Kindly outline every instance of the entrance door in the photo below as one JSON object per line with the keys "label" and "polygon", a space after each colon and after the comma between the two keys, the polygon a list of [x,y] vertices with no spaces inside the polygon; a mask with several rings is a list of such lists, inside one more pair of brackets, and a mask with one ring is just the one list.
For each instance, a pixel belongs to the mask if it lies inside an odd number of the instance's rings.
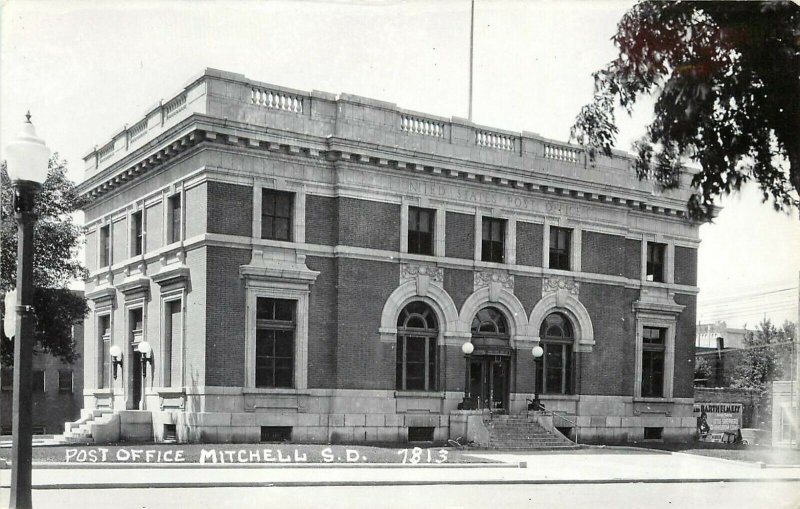
{"label": "entrance door", "polygon": [[133,409],[139,409],[141,400],[142,392],[141,363],[141,356],[136,350],[132,356],[131,354],[132,363],[131,367],[132,387],[131,396],[132,394],[132,401],[128,404]]}
{"label": "entrance door", "polygon": [[501,412],[505,412],[507,408],[508,395],[509,361],[507,357],[501,356],[487,356],[473,359],[470,364],[470,397],[476,401],[478,408]]}

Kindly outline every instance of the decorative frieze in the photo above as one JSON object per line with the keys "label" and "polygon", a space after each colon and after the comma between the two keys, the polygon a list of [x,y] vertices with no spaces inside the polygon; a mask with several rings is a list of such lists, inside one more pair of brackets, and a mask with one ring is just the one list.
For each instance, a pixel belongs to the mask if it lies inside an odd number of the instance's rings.
{"label": "decorative frieze", "polygon": [[563,277],[545,277],[543,281],[542,290],[543,296],[549,293],[555,293],[564,290],[569,294],[577,298],[579,295],[580,283],[569,278]]}
{"label": "decorative frieze", "polygon": [[429,277],[431,282],[442,284],[443,282],[443,269],[432,265],[418,264],[401,264],[400,277],[400,282],[401,284],[409,280],[413,280],[418,278],[418,276],[425,276]]}
{"label": "decorative frieze", "polygon": [[493,283],[497,284],[501,287],[513,293],[514,287],[514,276],[504,271],[494,271],[487,270],[483,271],[478,271],[474,272],[474,283],[473,292],[483,287],[489,286]]}
{"label": "decorative frieze", "polygon": [[422,296],[426,296],[430,285],[434,284],[441,287],[443,283],[443,269],[435,266],[422,264],[401,264],[400,277],[400,285],[413,280],[416,284],[416,294]]}
{"label": "decorative frieze", "polygon": [[489,287],[489,302],[499,302],[500,298],[500,293],[505,290],[513,295],[514,289],[514,276],[504,271],[492,270],[474,271],[474,279],[473,292],[485,287]]}

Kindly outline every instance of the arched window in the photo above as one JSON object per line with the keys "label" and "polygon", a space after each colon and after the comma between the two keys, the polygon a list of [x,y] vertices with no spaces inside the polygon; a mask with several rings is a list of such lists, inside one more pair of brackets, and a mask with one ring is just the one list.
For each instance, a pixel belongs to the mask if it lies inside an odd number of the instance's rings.
{"label": "arched window", "polygon": [[471,329],[472,334],[487,337],[496,337],[504,339],[508,339],[509,335],[507,323],[503,314],[497,309],[493,307],[486,307],[477,312],[473,319]]}
{"label": "arched window", "polygon": [[559,394],[571,394],[573,390],[573,364],[572,355],[574,339],[573,327],[567,317],[559,313],[552,313],[546,317],[541,326],[540,335],[544,352],[541,363],[541,373],[538,378],[537,382],[542,393]]}
{"label": "arched window", "polygon": [[396,385],[398,390],[436,390],[436,352],[438,333],[438,326],[435,313],[428,305],[422,302],[416,301],[408,304],[401,312],[398,318],[397,325]]}

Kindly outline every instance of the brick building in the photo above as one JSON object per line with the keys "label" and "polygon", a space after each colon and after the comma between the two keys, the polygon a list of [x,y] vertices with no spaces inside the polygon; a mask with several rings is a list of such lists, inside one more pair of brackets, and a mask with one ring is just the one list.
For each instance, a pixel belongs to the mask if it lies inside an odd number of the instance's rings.
{"label": "brick building", "polygon": [[[101,414],[124,436],[161,439],[254,441],[271,436],[321,442],[404,441],[410,434],[441,440],[464,429],[464,420],[481,409],[513,413],[523,412],[537,385],[546,409],[557,411],[588,440],[685,439],[696,430],[692,414],[698,226],[685,218],[689,173],[678,190],[658,192],[650,182],[637,181],[626,154],[590,161],[580,149],[528,133],[514,133],[400,109],[394,104],[346,94],[309,93],[249,80],[241,75],[209,69],[88,154],[81,192],[92,199],[86,210],[89,315],[86,322],[86,408]],[[147,341],[153,352],[144,384],[140,374],[140,344]],[[110,346],[123,349],[120,377],[113,379]],[[531,350],[542,345],[545,355],[535,368]],[[474,344],[468,371],[462,344]],[[468,381],[469,398],[466,410],[458,410]]]}
{"label": "brick building", "polygon": [[[82,355],[78,356],[73,363],[66,363],[51,355],[36,351],[33,359],[32,382],[33,413],[32,422],[34,434],[59,434],[63,432],[65,423],[75,420],[80,414],[83,403],[83,379],[84,371]],[[0,364],[0,435],[12,435],[13,384],[13,367]],[[76,352],[83,352],[83,323],[73,326],[72,331]]]}

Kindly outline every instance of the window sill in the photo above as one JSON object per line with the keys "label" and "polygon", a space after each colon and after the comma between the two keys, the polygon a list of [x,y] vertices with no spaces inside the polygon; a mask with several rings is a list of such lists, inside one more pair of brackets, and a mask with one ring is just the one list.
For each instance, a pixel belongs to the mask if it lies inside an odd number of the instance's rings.
{"label": "window sill", "polygon": [[673,403],[675,398],[660,397],[634,397],[633,400],[634,403]]}
{"label": "window sill", "polygon": [[539,399],[544,400],[560,400],[577,401],[580,399],[580,395],[568,394],[539,394]]}
{"label": "window sill", "polygon": [[264,388],[248,387],[242,389],[242,394],[246,396],[247,395],[308,395],[308,393],[297,389],[291,388]]}
{"label": "window sill", "polygon": [[438,391],[395,391],[395,398],[421,398],[442,399],[446,398],[444,392]]}

